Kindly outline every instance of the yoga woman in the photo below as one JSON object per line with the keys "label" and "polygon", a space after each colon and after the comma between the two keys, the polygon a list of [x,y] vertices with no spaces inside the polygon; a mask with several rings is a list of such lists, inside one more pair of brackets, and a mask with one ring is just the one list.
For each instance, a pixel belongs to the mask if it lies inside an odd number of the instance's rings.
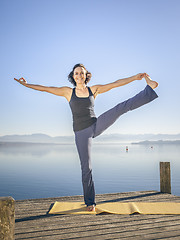
{"label": "yoga woman", "polygon": [[[82,181],[84,196],[84,201],[87,206],[87,211],[95,211],[95,196],[94,183],[92,178],[91,155],[91,145],[92,139],[98,136],[110,126],[123,114],[129,111],[137,108],[152,101],[158,97],[154,90],[158,85],[158,83],[152,80],[147,73],[140,73],[131,77],[117,80],[118,81],[103,85],[95,85],[89,88],[87,85],[91,78],[91,73],[87,71],[87,70],[83,64],[76,64],[68,77],[69,81],[74,85],[74,88],[66,87],[49,87],[38,85],[28,84],[24,78],[14,79],[21,84],[29,88],[50,93],[56,95],[65,97],[69,103],[72,112],[73,120],[73,128],[75,136],[75,140],[80,160],[82,173]],[[97,95],[104,93],[110,90],[130,83],[136,80],[141,80],[145,78],[147,85],[144,90],[133,97],[125,101],[118,104],[114,107],[98,117],[97,118],[94,112],[94,101]]]}

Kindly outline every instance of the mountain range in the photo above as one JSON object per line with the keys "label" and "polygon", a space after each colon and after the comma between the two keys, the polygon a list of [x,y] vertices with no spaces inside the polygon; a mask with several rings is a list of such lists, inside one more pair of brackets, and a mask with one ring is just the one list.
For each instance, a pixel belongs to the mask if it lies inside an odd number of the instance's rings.
{"label": "mountain range", "polygon": [[[180,140],[180,134],[104,134],[94,139],[95,142],[129,142],[148,141],[173,141]],[[69,143],[69,144],[74,142],[74,136],[60,136],[52,137],[48,135],[39,133],[35,134],[19,135],[10,135],[0,136],[0,142],[18,142],[39,143]]]}

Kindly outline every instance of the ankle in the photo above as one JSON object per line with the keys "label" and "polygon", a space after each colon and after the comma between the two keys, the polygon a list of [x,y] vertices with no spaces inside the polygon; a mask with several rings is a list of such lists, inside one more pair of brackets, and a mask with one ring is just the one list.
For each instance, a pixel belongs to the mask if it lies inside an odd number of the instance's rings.
{"label": "ankle", "polygon": [[92,205],[87,206],[87,209],[86,207],[87,211],[95,211],[95,205],[94,204]]}

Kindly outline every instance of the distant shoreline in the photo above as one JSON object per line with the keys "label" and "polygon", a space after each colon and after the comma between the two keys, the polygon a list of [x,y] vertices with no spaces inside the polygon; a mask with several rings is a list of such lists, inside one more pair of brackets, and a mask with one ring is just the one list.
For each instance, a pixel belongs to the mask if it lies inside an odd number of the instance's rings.
{"label": "distant shoreline", "polygon": [[136,142],[130,143],[135,145],[137,144],[142,145],[155,145],[159,144],[157,145],[170,144],[180,144],[180,140],[160,140],[156,141],[146,141]]}
{"label": "distant shoreline", "polygon": [[[180,138],[180,133],[178,134],[103,134],[99,136],[92,141],[95,143],[105,143],[109,144],[113,143],[128,144],[158,144],[156,143],[163,144],[173,144],[171,143],[179,144]],[[71,144],[75,143],[74,135],[70,136],[60,136],[52,137],[46,134],[38,133],[35,134],[11,135],[0,136],[0,143],[9,142],[33,143],[54,144]]]}
{"label": "distant shoreline", "polygon": [[[146,140],[148,141],[132,142],[119,142],[109,141],[111,142],[104,141],[94,142],[94,144],[104,144],[104,145],[108,144],[112,145],[119,144],[123,145],[127,144],[138,145],[168,145],[166,144],[170,145],[174,144],[175,145],[180,145],[180,140],[166,140],[150,141]],[[4,147],[9,146],[7,147],[14,146],[26,146],[44,145],[74,145],[74,142],[36,142],[16,141],[0,141],[0,147]]]}
{"label": "distant shoreline", "polygon": [[41,142],[43,143],[39,142],[0,142],[0,147],[3,146],[18,146],[23,145],[21,146],[28,145],[72,145],[75,143],[65,143],[67,142],[63,143],[53,143],[43,142],[45,143]]}

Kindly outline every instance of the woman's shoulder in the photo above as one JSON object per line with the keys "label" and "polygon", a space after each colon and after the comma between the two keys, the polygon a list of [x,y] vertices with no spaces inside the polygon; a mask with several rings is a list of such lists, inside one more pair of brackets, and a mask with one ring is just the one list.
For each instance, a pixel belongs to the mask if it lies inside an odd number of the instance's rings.
{"label": "woman's shoulder", "polygon": [[89,86],[90,89],[95,99],[97,95],[97,93],[98,85],[92,85],[94,86]]}
{"label": "woman's shoulder", "polygon": [[96,90],[97,88],[97,85],[92,85],[94,86],[89,86],[89,87],[93,94]]}
{"label": "woman's shoulder", "polygon": [[61,87],[60,86],[59,90],[61,93],[61,95],[65,97],[68,101],[69,102],[71,98],[73,90],[73,88],[65,86]]}

